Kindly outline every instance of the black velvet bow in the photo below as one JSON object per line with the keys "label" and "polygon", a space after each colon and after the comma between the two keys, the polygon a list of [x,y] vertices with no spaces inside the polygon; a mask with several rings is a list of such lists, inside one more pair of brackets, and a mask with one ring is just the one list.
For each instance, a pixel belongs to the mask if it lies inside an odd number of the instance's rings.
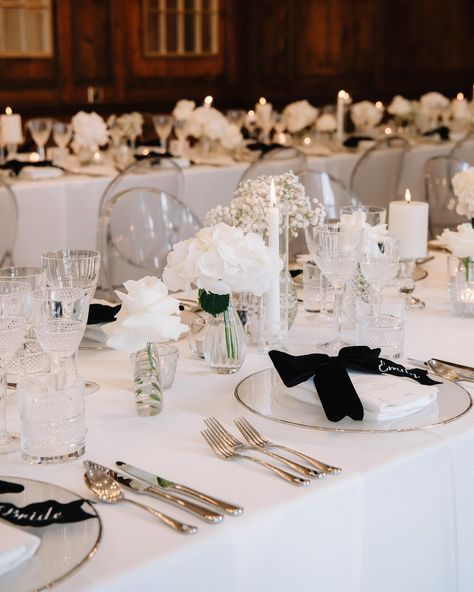
{"label": "black velvet bow", "polygon": [[87,324],[89,325],[101,323],[106,323],[113,322],[115,319],[116,313],[117,315],[121,308],[121,304],[114,306],[104,305],[95,303],[90,305]]}
{"label": "black velvet bow", "polygon": [[251,143],[247,144],[247,149],[248,149],[252,151],[259,151],[263,154],[266,154],[271,151],[277,149],[285,147],[282,144],[276,143],[265,144],[261,142],[253,142],[255,143]]}
{"label": "black velvet bow", "polygon": [[331,357],[325,354],[311,354],[295,356],[276,350],[269,351],[269,355],[277,371],[285,386],[292,387],[306,381],[312,377],[325,414],[330,421],[337,422],[348,416],[355,420],[362,420],[364,416],[363,406],[352,383],[348,374],[347,369],[368,373],[379,374],[387,374],[414,379],[420,384],[429,385],[440,384],[427,376],[427,371],[420,369],[407,369],[403,366],[385,358],[379,358],[380,348],[372,349],[366,346],[342,347],[337,356]]}
{"label": "black velvet bow", "polygon": [[49,167],[53,166],[57,168],[64,170],[63,168],[53,164],[51,160],[44,160],[35,162],[12,160],[10,160],[5,163],[0,165],[0,169],[10,170],[15,174],[13,175],[18,175],[24,167],[30,166],[37,167]]}
{"label": "black velvet bow", "polygon": [[422,135],[426,137],[429,137],[438,134],[441,140],[449,140],[450,138],[450,132],[449,128],[445,126],[442,126],[423,133]]}
{"label": "black velvet bow", "polygon": [[360,142],[365,141],[372,141],[375,139],[371,136],[362,135],[360,136],[353,135],[346,139],[343,143],[343,145],[347,148],[357,148]]}

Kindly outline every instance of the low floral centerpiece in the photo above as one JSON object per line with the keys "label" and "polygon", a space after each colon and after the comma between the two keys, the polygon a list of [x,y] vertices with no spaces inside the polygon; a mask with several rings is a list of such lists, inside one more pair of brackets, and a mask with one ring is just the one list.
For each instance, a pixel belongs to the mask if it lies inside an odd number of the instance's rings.
{"label": "low floral centerpiece", "polygon": [[103,330],[108,335],[107,344],[111,348],[130,354],[135,373],[135,390],[137,410],[140,415],[154,415],[162,410],[162,398],[157,361],[157,353],[154,347],[155,343],[176,339],[188,328],[181,321],[179,314],[179,301],[168,295],[168,289],[160,279],[149,275],[137,281],[130,280],[124,283],[125,292],[115,291],[123,304],[114,322],[103,326]]}
{"label": "low floral centerpiece", "polygon": [[243,362],[246,348],[245,336],[242,325],[232,306],[231,293],[245,291],[260,296],[269,290],[273,278],[281,271],[281,260],[266,246],[260,235],[250,232],[245,234],[242,229],[221,222],[212,226],[201,229],[195,237],[177,243],[168,256],[167,265],[163,274],[163,280],[170,290],[175,291],[180,290],[189,291],[193,285],[198,288],[198,297],[201,308],[209,315],[204,340],[204,356],[212,370],[219,373],[228,373],[237,371]]}
{"label": "low floral centerpiece", "polygon": [[84,163],[92,159],[94,153],[98,151],[100,146],[107,145],[109,138],[106,124],[101,116],[94,112],[88,113],[80,110],[71,120],[73,131],[73,140],[71,145],[73,150],[78,156],[80,161]]}

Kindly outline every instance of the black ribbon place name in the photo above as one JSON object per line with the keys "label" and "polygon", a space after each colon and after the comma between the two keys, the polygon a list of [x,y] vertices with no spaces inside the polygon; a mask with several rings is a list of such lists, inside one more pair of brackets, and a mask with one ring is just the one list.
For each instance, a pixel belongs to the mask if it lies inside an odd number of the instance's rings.
{"label": "black ribbon place name", "polygon": [[380,374],[388,374],[412,379],[423,385],[434,385],[440,383],[428,377],[426,369],[408,369],[403,366],[385,358],[379,358],[380,348],[372,349],[366,346],[352,346],[342,348],[337,355],[332,357],[325,354],[311,354],[295,356],[276,350],[269,351],[269,355],[273,364],[285,386],[292,387],[306,381],[312,377],[325,414],[330,421],[337,422],[347,416],[355,420],[362,420],[364,416],[364,409],[347,371],[349,369],[365,373]]}
{"label": "black ribbon place name", "polygon": [[9,493],[19,493],[23,491],[25,489],[23,485],[21,484],[0,480],[0,494]]}
{"label": "black ribbon place name", "polygon": [[0,518],[19,526],[24,526],[41,527],[56,524],[72,523],[81,521],[96,517],[94,514],[87,513],[82,507],[83,503],[88,503],[86,500],[80,499],[67,503],[63,503],[53,500],[48,500],[41,502],[33,503],[23,507],[19,507],[11,503],[5,502],[0,502]]}

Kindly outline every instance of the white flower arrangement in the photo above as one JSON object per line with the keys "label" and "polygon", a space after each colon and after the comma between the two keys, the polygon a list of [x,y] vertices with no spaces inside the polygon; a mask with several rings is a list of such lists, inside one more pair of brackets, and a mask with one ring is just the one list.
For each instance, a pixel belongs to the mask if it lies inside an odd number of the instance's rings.
{"label": "white flower arrangement", "polygon": [[316,122],[316,128],[319,132],[326,133],[332,133],[336,131],[337,127],[337,123],[336,119],[334,115],[330,113],[325,113],[318,118]]}
{"label": "white flower arrangement", "polygon": [[137,281],[129,280],[123,284],[128,293],[115,291],[122,302],[122,306],[116,317],[116,321],[103,327],[104,332],[108,335],[107,345],[115,349],[129,353],[134,353],[146,347],[149,343],[165,341],[169,339],[176,339],[188,328],[181,323],[179,315],[179,301],[168,295],[168,290],[164,283],[156,277],[147,276]]}
{"label": "white flower arrangement", "polygon": [[443,95],[437,92],[430,92],[425,94],[420,97],[420,112],[430,117],[440,115],[444,111],[448,109],[450,105],[449,99]]}
{"label": "white flower arrangement", "polygon": [[454,193],[458,199],[456,207],[456,212],[460,215],[464,215],[469,219],[474,219],[474,167],[472,167],[467,170],[459,172],[453,177],[452,182]]}
{"label": "white flower arrangement", "polygon": [[315,122],[319,111],[306,100],[300,100],[292,103],[286,106],[283,111],[281,117],[286,129],[290,133],[297,133],[310,126]]}
{"label": "white flower arrangement", "polygon": [[453,231],[446,228],[441,235],[436,238],[440,239],[444,245],[445,244],[453,254],[461,259],[474,258],[474,229],[471,223],[465,223],[457,226],[457,231]]}
{"label": "white flower arrangement", "polygon": [[274,181],[277,200],[287,201],[289,212],[289,230],[291,236],[296,237],[300,229],[304,229],[309,225],[320,225],[326,216],[325,207],[316,199],[313,200],[313,208],[304,187],[295,174],[290,172],[274,177],[264,175],[245,181],[239,185],[229,206],[218,206],[207,213],[204,224],[212,225],[222,222],[241,228],[245,232],[255,232],[265,237],[267,231],[267,216],[270,205],[270,189],[272,178]]}
{"label": "white flower arrangement", "polygon": [[72,118],[73,136],[74,134],[72,145],[74,151],[78,152],[81,148],[85,148],[95,152],[102,146],[108,143],[107,125],[101,116],[94,112],[88,113],[80,111]]}
{"label": "white flower arrangement", "polygon": [[141,135],[143,130],[143,124],[144,120],[142,115],[136,111],[131,113],[127,113],[122,115],[116,119],[116,124],[117,128],[121,131],[123,136],[133,141],[137,138],[137,136]]}
{"label": "white flower arrangement", "polygon": [[[245,291],[260,296],[269,290],[272,280],[281,269],[282,264],[280,258],[267,247],[261,237],[254,233],[244,233],[242,229],[221,222],[213,226],[201,229],[194,238],[177,243],[169,254],[163,276],[163,280],[170,290],[189,290],[192,284],[199,289],[199,299],[204,310],[212,314],[219,313],[208,302],[208,295],[227,296],[232,293]],[[227,305],[228,298],[224,301]]]}
{"label": "white flower arrangement", "polygon": [[401,119],[406,120],[412,119],[414,115],[417,108],[416,102],[407,99],[400,95],[396,95],[388,106],[386,111],[391,115],[398,117]]}
{"label": "white flower arrangement", "polygon": [[370,129],[375,127],[381,121],[383,114],[382,109],[378,109],[375,104],[369,101],[362,101],[352,105],[350,109],[351,114],[351,118],[357,129]]}
{"label": "white flower arrangement", "polygon": [[177,102],[172,112],[173,117],[177,120],[186,121],[190,118],[189,117],[196,107],[196,103],[192,100],[182,99]]}

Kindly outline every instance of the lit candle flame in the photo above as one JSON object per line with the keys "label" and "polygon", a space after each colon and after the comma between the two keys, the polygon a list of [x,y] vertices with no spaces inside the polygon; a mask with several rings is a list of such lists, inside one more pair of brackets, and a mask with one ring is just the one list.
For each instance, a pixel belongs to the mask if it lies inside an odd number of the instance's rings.
{"label": "lit candle flame", "polygon": [[377,109],[381,110],[383,109],[383,105],[382,101],[376,101],[375,106]]}
{"label": "lit candle flame", "polygon": [[276,205],[276,195],[274,179],[272,178],[271,182],[270,191],[270,203],[272,207],[275,207]]}
{"label": "lit candle flame", "polygon": [[98,151],[93,154],[93,159],[97,161],[101,159],[101,155]]}
{"label": "lit candle flame", "polygon": [[5,110],[6,115],[12,115],[13,112],[11,107],[7,106]]}
{"label": "lit candle flame", "polygon": [[267,101],[265,97],[260,97],[258,102],[260,103],[258,104],[264,105],[268,102]]}
{"label": "lit candle flame", "polygon": [[340,90],[338,93],[338,98],[346,100],[348,95],[345,90]]}
{"label": "lit candle flame", "polygon": [[249,110],[248,112],[248,116],[250,117],[254,117],[255,115],[255,111],[253,110]]}
{"label": "lit candle flame", "polygon": [[303,141],[304,144],[306,145],[310,145],[311,143],[311,138],[306,136]]}
{"label": "lit candle flame", "polygon": [[38,162],[40,159],[40,157],[38,153],[36,152],[32,152],[28,157],[30,162]]}
{"label": "lit candle flame", "polygon": [[464,100],[464,95],[461,91],[460,93],[458,93],[456,97],[458,101],[460,101]]}
{"label": "lit candle flame", "polygon": [[392,133],[392,129],[390,127],[386,127],[384,131],[384,132],[386,135],[390,135]]}
{"label": "lit candle flame", "polygon": [[407,188],[405,192],[405,201],[406,203],[410,203],[411,201],[411,194],[409,189]]}
{"label": "lit candle flame", "polygon": [[213,102],[213,97],[210,95],[209,95],[205,97],[204,102],[205,105],[211,107]]}

